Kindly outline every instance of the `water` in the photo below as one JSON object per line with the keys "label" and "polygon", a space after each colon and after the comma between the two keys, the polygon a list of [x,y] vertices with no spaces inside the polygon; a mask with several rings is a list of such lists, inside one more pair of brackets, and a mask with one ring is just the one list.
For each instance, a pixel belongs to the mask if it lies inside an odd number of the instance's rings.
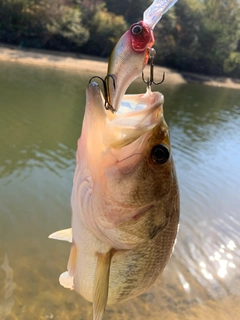
{"label": "water", "polygon": [[[54,231],[69,227],[71,218],[70,197],[75,161],[76,143],[80,133],[85,101],[85,86],[90,76],[67,71],[4,63],[0,63],[0,256],[0,319],[12,320],[45,319],[76,320],[91,319],[91,305],[76,293],[63,288],[58,284],[58,277],[66,268],[69,251],[69,243],[49,240],[48,235]],[[171,86],[169,75],[166,83],[160,87],[165,97],[165,118],[170,127],[174,155],[181,192],[181,222],[178,240],[174,253],[165,271],[150,290],[141,296],[130,301],[107,308],[104,320],[137,319],[145,320],[178,319],[184,320],[239,319],[240,309],[240,225],[239,218],[240,196],[240,94],[238,90],[218,88],[192,84]],[[134,84],[130,91],[144,91],[144,85]]]}

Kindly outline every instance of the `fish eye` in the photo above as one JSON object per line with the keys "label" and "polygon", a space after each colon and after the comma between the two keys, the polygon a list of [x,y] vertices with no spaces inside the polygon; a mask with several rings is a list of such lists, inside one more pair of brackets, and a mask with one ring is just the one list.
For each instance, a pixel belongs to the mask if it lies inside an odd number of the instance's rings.
{"label": "fish eye", "polygon": [[164,144],[159,144],[155,146],[154,146],[151,152],[151,157],[152,161],[156,164],[163,164],[167,162],[169,158],[170,155],[169,150]]}
{"label": "fish eye", "polygon": [[142,29],[143,29],[141,25],[137,24],[133,26],[131,30],[132,34],[137,35],[141,34],[142,33]]}

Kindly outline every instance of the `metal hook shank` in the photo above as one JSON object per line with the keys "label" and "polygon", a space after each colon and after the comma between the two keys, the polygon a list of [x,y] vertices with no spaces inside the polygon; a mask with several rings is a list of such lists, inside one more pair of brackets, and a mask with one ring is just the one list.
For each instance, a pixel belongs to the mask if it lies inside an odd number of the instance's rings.
{"label": "metal hook shank", "polygon": [[144,76],[144,72],[142,72],[142,80],[147,84],[148,88],[150,88],[152,84],[159,85],[164,82],[165,78],[165,72],[163,72],[163,76],[161,81],[159,82],[155,82],[154,79],[154,65],[153,61],[155,57],[156,53],[156,50],[153,48],[149,48],[149,54],[150,72],[150,78],[147,79],[149,80],[145,80]]}
{"label": "metal hook shank", "polygon": [[107,75],[104,79],[99,76],[93,76],[89,81],[89,83],[92,82],[93,79],[96,78],[101,80],[103,84],[104,97],[105,103],[105,109],[107,110],[111,110],[113,113],[117,111],[113,108],[113,107],[109,102],[109,98],[107,97],[109,97],[107,88],[106,79],[110,77],[113,81],[113,86],[115,90],[115,80],[113,75],[109,74],[110,75]]}

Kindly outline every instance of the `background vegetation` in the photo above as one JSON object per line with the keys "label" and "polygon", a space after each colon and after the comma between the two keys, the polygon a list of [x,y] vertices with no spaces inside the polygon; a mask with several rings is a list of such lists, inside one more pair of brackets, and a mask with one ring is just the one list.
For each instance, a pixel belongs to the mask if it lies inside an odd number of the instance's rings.
{"label": "background vegetation", "polygon": [[[77,52],[105,57],[108,57],[115,43],[131,24],[142,19],[144,10],[151,4],[152,0],[104,0],[0,0],[0,42],[17,45],[21,47],[42,48]],[[239,0],[179,0],[177,4],[165,15],[157,25],[154,31],[156,42],[154,46],[157,51],[156,63],[181,70],[215,75],[229,75],[235,77],[240,77],[240,5]]]}

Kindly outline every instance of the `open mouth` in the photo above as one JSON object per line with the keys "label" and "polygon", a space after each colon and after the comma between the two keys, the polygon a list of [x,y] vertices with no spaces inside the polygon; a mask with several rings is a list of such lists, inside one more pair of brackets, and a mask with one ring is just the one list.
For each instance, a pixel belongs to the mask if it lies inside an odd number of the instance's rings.
{"label": "open mouth", "polygon": [[[118,115],[121,115],[126,114],[131,112],[135,112],[136,115],[141,112],[145,109],[149,107],[153,107],[153,109],[155,105],[163,103],[163,101],[159,101],[154,93],[152,93],[150,89],[147,89],[147,92],[143,94],[125,94],[121,102],[119,110],[117,112]],[[150,97],[151,101],[148,101]],[[152,97],[149,96],[152,94]]]}
{"label": "open mouth", "polygon": [[150,86],[147,86],[146,92],[141,94],[124,94],[125,92],[121,86],[115,87],[116,93],[121,99],[117,109],[109,108],[107,97],[106,85],[106,80],[99,77],[94,77],[103,81],[104,89],[102,93],[97,82],[90,80],[87,89],[86,119],[85,123],[88,130],[89,140],[91,136],[92,141],[99,141],[98,145],[102,145],[102,150],[123,148],[135,142],[140,143],[139,138],[144,137],[154,129],[160,122],[163,117],[163,106],[164,98],[162,94],[158,92],[152,92]]}
{"label": "open mouth", "polygon": [[145,94],[126,94],[124,95],[119,108],[116,113],[112,113],[111,111],[107,111],[107,114],[110,121],[108,123],[105,129],[104,137],[104,143],[110,147],[118,147],[125,146],[129,144],[137,139],[145,133],[146,133],[153,129],[159,122],[162,117],[163,112],[162,107],[164,99],[163,95],[158,92],[153,92],[148,88]]}

